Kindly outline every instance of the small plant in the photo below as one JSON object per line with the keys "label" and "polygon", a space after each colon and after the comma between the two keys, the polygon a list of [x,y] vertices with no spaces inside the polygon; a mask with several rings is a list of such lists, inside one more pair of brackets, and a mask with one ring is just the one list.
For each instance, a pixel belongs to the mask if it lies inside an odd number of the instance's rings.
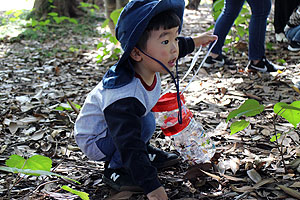
{"label": "small plant", "polygon": [[[273,134],[270,139],[271,142],[275,142],[278,149],[281,155],[281,161],[286,171],[287,171],[283,156],[283,147],[281,142],[280,145],[278,139],[284,135],[288,134],[292,130],[282,133],[278,133],[276,127],[276,123],[279,117],[283,118],[293,125],[295,130],[300,122],[300,101],[296,101],[290,104],[282,102],[276,103],[273,108],[274,113],[275,113],[273,121],[273,126],[274,130]],[[231,111],[227,117],[226,122],[234,118],[248,117],[252,117],[262,113],[264,111],[265,107],[259,104],[259,102],[253,99],[248,99],[237,109]],[[246,119],[242,119],[232,123],[230,127],[231,132],[230,135],[234,134],[245,129],[245,128],[249,126],[250,122],[245,120]]]}
{"label": "small plant", "polygon": [[[97,56],[98,62],[97,60],[98,63],[103,61],[105,59],[118,59],[118,57],[121,53],[122,52],[120,48],[116,46],[118,43],[118,41],[114,35],[113,35],[109,32],[108,32],[102,35],[103,40],[104,38],[103,42],[99,42],[97,46],[97,48],[100,52],[101,53]],[[122,10],[122,8],[120,9],[114,10],[110,15],[110,17],[115,25],[117,24],[118,18]],[[103,28],[107,27],[110,19],[107,19],[103,22],[102,27]]]}
{"label": "small plant", "polygon": [[[6,166],[0,166],[0,170],[5,171],[11,173],[19,173],[18,178],[17,178],[8,192],[8,199],[10,199],[10,195],[11,191],[15,185],[21,181],[24,177],[23,175],[21,178],[20,174],[22,174],[34,176],[46,175],[47,176],[54,176],[69,180],[77,183],[80,184],[79,182],[75,180],[50,171],[52,166],[52,160],[49,158],[44,156],[38,155],[31,156],[30,158],[26,159],[21,156],[15,154],[10,156],[8,160],[6,160]],[[82,192],[72,189],[65,185],[60,188],[79,196],[81,199],[85,200],[89,200],[88,194],[84,192]]]}
{"label": "small plant", "polygon": [[88,9],[91,14],[94,14],[95,13],[95,9],[98,10],[100,9],[98,5],[97,7],[97,5],[83,2],[80,2],[80,6],[79,7],[84,9]]}
{"label": "small plant", "polygon": [[32,27],[38,29],[39,29],[44,26],[46,26],[52,22],[50,21],[54,21],[57,24],[61,24],[62,22],[67,20],[68,21],[71,23],[76,24],[78,24],[78,21],[76,19],[64,16],[59,17],[58,14],[59,13],[52,12],[50,13],[48,13],[49,18],[45,20],[39,21],[35,19],[31,18],[29,22],[27,23],[27,27]]}

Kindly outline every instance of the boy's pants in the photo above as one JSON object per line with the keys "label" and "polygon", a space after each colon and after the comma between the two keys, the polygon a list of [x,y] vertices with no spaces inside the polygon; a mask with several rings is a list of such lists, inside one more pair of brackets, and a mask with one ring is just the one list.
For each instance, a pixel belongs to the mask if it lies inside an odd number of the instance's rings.
{"label": "boy's pants", "polygon": [[289,41],[291,41],[300,42],[300,25],[297,26],[293,28],[291,28],[286,32],[286,36]]}
{"label": "boy's pants", "polygon": [[[270,12],[271,6],[271,0],[246,0],[250,6],[251,10],[251,17],[249,27],[249,60],[260,60],[265,54],[265,37],[267,21],[268,16]],[[218,36],[218,40],[211,52],[217,54],[222,55],[222,48],[224,44],[227,35],[233,24],[235,20],[238,16],[241,10],[245,0],[225,0],[224,4],[224,8],[222,12],[218,18],[215,25],[214,34]]]}
{"label": "boy's pants", "polygon": [[[96,143],[98,147],[98,148],[107,156],[100,161],[110,161],[109,164],[109,168],[113,168],[114,169],[123,167],[121,160],[120,154],[116,149],[115,145],[109,133],[110,132],[107,132],[107,136],[98,140]],[[141,139],[146,143],[150,140],[156,128],[155,118],[153,113],[149,112],[146,116],[142,117],[141,122],[142,120],[141,131]]]}

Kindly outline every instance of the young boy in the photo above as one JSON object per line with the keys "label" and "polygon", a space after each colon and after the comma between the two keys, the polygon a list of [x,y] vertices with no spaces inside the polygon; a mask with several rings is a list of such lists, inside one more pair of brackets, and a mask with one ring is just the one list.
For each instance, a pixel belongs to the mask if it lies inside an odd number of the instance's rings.
{"label": "young boy", "polygon": [[163,200],[169,198],[157,177],[157,169],[167,167],[178,163],[177,154],[167,153],[148,144],[156,128],[155,119],[151,110],[160,98],[161,88],[160,73],[170,72],[177,64],[177,59],[193,51],[195,46],[206,45],[215,40],[216,36],[206,33],[194,38],[186,37],[177,37],[181,30],[184,7],[184,0],[132,0],[123,9],[116,26],[116,36],[125,52],[117,63],[109,69],[101,81],[88,95],[75,124],[75,138],[78,145],[89,159],[106,162],[103,180],[110,186],[117,190],[129,190],[134,191],[142,189],[149,199],[156,199]]}

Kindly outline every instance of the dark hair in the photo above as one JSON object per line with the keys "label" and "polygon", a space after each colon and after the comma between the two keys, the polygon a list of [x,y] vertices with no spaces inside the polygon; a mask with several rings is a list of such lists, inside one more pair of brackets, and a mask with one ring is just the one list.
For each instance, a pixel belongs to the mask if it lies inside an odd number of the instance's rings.
{"label": "dark hair", "polygon": [[144,49],[146,48],[146,44],[150,36],[150,32],[153,30],[158,30],[161,28],[165,29],[164,30],[173,28],[179,26],[180,26],[181,22],[180,18],[175,14],[175,12],[171,10],[167,10],[167,11],[162,12],[153,17],[150,21],[144,32],[140,38],[137,44],[136,44],[138,48]]}

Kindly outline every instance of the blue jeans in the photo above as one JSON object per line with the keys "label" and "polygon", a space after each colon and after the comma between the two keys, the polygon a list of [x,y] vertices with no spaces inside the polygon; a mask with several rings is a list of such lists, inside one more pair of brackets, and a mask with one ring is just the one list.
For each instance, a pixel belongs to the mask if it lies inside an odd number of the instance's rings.
{"label": "blue jeans", "polygon": [[290,41],[300,42],[300,25],[297,26],[292,28],[287,31],[286,34],[287,39]]}
{"label": "blue jeans", "polygon": [[[114,169],[119,168],[123,166],[121,159],[120,153],[118,152],[108,130],[106,137],[99,139],[96,143],[98,147],[106,156],[105,158],[100,161],[109,161],[109,167]],[[142,117],[141,122],[142,123],[141,128],[141,139],[146,143],[150,140],[156,128],[155,118],[153,113],[149,112],[146,116]]]}
{"label": "blue jeans", "polygon": [[[270,12],[271,6],[271,0],[246,0],[250,6],[252,15],[251,16],[249,27],[249,55],[248,53],[249,60],[261,60],[265,53],[265,36],[267,23],[267,19]],[[222,53],[222,48],[224,44],[225,39],[235,20],[238,16],[241,10],[245,0],[224,0],[224,7],[222,12],[218,18],[215,25],[214,34],[218,36],[218,40],[216,44],[212,50],[212,54],[213,53],[221,55]]]}

